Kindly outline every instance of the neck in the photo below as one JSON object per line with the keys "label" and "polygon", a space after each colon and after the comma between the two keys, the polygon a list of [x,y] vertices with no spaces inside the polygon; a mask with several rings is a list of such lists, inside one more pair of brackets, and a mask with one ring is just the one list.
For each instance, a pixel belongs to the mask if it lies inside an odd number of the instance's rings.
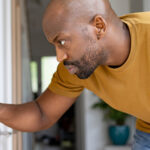
{"label": "neck", "polygon": [[131,42],[129,30],[126,24],[119,20],[116,26],[114,27],[117,27],[113,29],[111,34],[115,36],[112,36],[112,38],[111,43],[112,43],[110,48],[112,49],[111,54],[111,60],[109,64],[108,65],[115,68],[120,66],[124,64],[128,58],[130,51],[131,46],[130,45]]}

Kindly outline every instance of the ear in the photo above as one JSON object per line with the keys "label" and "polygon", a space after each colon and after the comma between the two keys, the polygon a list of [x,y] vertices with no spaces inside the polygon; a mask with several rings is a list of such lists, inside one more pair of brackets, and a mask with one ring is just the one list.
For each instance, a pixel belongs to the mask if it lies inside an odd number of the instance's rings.
{"label": "ear", "polygon": [[98,40],[105,35],[106,31],[107,24],[105,19],[100,15],[96,15],[93,19],[93,21],[92,22],[94,23],[92,23],[95,28],[96,29],[96,33],[97,37]]}

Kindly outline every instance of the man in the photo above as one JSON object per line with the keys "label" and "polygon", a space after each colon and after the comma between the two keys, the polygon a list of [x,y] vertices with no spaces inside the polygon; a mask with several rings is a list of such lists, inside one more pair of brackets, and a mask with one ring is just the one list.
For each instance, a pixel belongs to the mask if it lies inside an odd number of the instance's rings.
{"label": "man", "polygon": [[60,63],[51,83],[46,91],[35,101],[24,104],[16,105],[0,104],[0,121],[8,126],[18,130],[32,132],[48,128],[53,125],[76,100],[84,88],[86,88],[92,91],[108,103],[108,104],[117,109],[137,117],[135,140],[133,144],[133,150],[150,150],[150,94],[149,90],[150,74],[150,46],[149,42],[150,36],[150,13],[139,13],[131,14],[118,18],[112,9],[108,0],[52,0],[45,12],[43,20],[43,29],[46,37],[49,42],[55,45],[56,49],[57,59]]}

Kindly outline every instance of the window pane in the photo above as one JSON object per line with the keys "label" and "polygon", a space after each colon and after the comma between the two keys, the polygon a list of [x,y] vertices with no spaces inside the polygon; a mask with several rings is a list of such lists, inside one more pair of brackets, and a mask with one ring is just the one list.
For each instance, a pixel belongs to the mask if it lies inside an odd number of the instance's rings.
{"label": "window pane", "polygon": [[37,93],[38,91],[38,72],[37,63],[34,61],[33,60],[30,64],[31,72],[31,77],[32,87],[32,91],[33,93]]}
{"label": "window pane", "polygon": [[56,56],[52,56],[48,57],[42,57],[41,63],[41,67],[42,75],[41,73],[42,81],[42,92],[47,88],[50,83],[54,73],[56,71],[58,64],[57,59],[56,61]]}

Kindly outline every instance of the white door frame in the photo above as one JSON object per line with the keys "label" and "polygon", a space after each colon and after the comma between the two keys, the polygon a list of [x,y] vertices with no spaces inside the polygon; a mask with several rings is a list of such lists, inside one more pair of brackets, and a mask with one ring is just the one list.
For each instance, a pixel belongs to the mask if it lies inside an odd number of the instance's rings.
{"label": "white door frame", "polygon": [[[1,69],[0,78],[0,102],[3,103],[12,103],[12,66],[11,68],[12,62],[12,57],[11,59],[12,54],[11,49],[12,51],[11,34],[11,5],[10,0],[1,0],[0,3],[0,71]],[[7,127],[2,124],[0,124],[0,149],[11,150],[12,150],[13,140],[12,136],[6,136],[9,132],[12,133],[12,129],[11,129]]]}
{"label": "white door frame", "polygon": [[[21,32],[20,33],[21,28],[20,17],[20,9],[19,0],[1,0],[0,3],[0,71],[1,69],[0,78],[0,103],[20,103],[21,101],[21,50],[21,40],[20,36]],[[0,149],[11,150],[22,150],[22,136],[20,132],[16,132],[16,134],[13,134],[13,130],[9,128],[2,124],[0,124]]]}

